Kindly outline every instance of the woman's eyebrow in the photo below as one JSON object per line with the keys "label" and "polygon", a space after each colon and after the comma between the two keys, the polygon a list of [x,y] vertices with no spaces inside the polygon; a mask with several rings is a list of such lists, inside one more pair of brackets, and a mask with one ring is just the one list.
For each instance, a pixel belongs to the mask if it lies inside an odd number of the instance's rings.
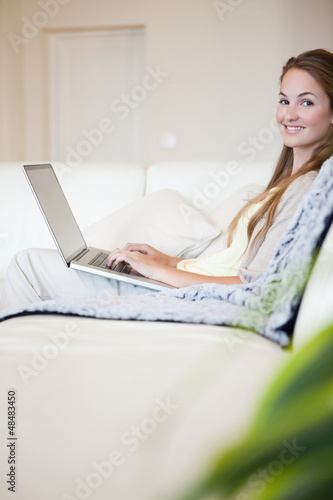
{"label": "woman's eyebrow", "polygon": [[304,92],[298,95],[300,96],[297,97],[302,97],[306,95],[311,95],[315,97],[318,97],[312,92]]}
{"label": "woman's eyebrow", "polygon": [[[304,97],[306,95],[314,95],[312,96],[317,97],[314,93],[307,91],[305,92],[303,92],[298,95],[298,97]],[[280,91],[279,95],[284,96],[282,97],[287,97],[285,93],[284,95],[284,93]]]}

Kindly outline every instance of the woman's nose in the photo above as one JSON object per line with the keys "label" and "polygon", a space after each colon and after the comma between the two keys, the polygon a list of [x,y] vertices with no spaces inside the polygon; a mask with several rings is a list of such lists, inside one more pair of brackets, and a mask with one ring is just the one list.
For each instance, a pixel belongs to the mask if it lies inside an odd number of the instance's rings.
{"label": "woman's nose", "polygon": [[295,106],[291,105],[289,105],[286,110],[285,117],[285,119],[290,120],[297,120],[298,118],[297,108]]}

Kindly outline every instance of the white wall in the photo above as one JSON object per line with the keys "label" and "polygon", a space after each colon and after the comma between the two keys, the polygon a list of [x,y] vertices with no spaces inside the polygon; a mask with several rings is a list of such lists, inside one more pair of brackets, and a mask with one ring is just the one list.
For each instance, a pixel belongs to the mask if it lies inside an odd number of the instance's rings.
{"label": "white wall", "polygon": [[[282,65],[289,57],[307,49],[321,47],[333,49],[333,0],[120,0],[0,0],[6,10],[1,36],[7,60],[6,88],[1,87],[1,100],[7,102],[3,120],[7,131],[6,147],[0,149],[1,160],[38,161],[49,157],[49,144],[46,41],[48,31],[97,27],[117,27],[144,26],[146,34],[146,65],[152,68],[159,67],[164,74],[158,87],[147,94],[147,161],[182,159],[206,159],[217,160],[222,158],[275,159],[282,144],[274,126],[274,109],[277,101],[278,81]],[[14,49],[8,38],[9,31],[21,35],[24,24],[23,16],[30,21],[38,20],[38,12],[43,12],[42,4],[49,5],[50,13],[46,24]],[[160,136],[165,133],[175,134],[177,142],[175,149],[166,150],[159,147]]]}

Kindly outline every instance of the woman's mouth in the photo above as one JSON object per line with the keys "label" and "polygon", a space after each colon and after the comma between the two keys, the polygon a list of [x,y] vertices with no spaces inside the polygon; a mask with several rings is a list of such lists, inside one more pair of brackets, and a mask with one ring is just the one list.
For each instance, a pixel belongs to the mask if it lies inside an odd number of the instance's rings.
{"label": "woman's mouth", "polygon": [[285,129],[290,133],[296,133],[302,130],[304,130],[305,127],[299,126],[294,126],[284,125]]}

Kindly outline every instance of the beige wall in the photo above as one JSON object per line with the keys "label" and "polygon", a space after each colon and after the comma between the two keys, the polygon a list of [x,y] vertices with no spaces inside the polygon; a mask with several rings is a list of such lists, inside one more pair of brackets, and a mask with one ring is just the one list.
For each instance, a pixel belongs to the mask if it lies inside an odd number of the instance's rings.
{"label": "beige wall", "polygon": [[20,51],[16,55],[12,50],[7,38],[7,33],[12,31],[19,33],[21,14],[21,1],[11,2],[7,0],[0,0],[0,9],[1,19],[0,23],[1,47],[1,76],[2,78],[0,90],[1,116],[1,134],[2,138],[1,159],[5,160],[18,159],[24,158],[24,102],[23,98],[24,86],[24,77],[23,70],[24,52]]}
{"label": "beige wall", "polygon": [[[319,47],[333,49],[333,0],[112,0],[0,0],[1,70],[0,102],[2,107],[0,160],[38,161],[49,158],[48,143],[47,69],[45,53],[45,32],[53,29],[131,26],[144,25],[146,30],[146,65],[153,67],[158,66],[168,75],[155,90],[147,93],[147,162],[180,159],[201,159],[242,158],[247,160],[275,158],[281,145],[274,121],[274,110],[277,100],[279,73],[286,59],[304,50]],[[14,48],[14,42],[8,39],[8,33],[22,35],[23,17],[31,21],[47,2],[56,2],[56,13],[49,14],[47,24]],[[168,150],[159,148],[160,135],[171,132],[177,139],[176,148]]]}

